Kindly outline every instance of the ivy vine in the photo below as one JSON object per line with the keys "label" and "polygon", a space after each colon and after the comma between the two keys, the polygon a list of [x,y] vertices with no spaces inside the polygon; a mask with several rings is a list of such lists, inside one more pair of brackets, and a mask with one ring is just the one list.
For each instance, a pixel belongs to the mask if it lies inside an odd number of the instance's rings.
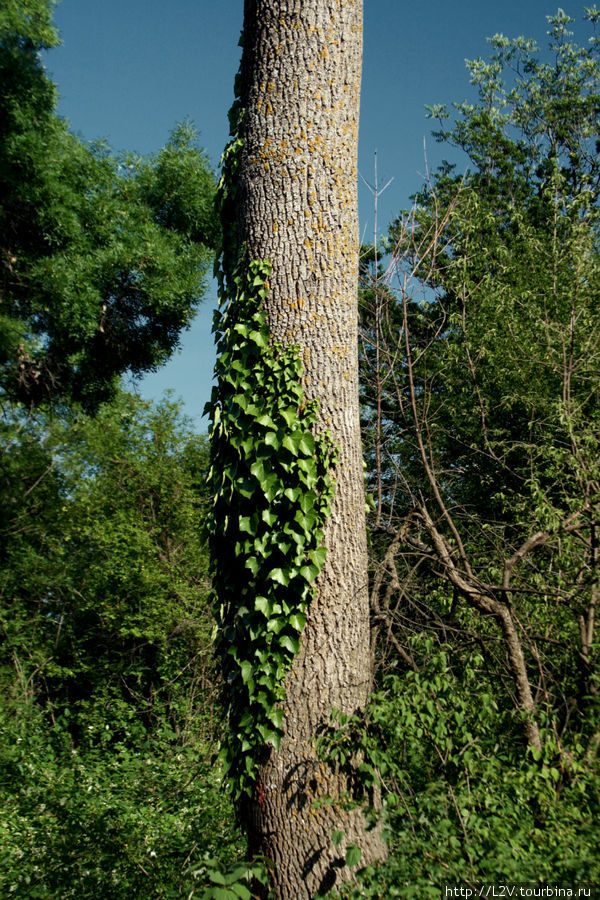
{"label": "ivy vine", "polygon": [[337,451],[328,433],[315,436],[318,402],[306,402],[302,386],[302,366],[298,347],[272,342],[264,305],[269,290],[270,262],[246,259],[245,249],[239,246],[233,211],[235,176],[242,142],[237,133],[241,114],[237,101],[230,115],[233,137],[223,155],[219,198],[223,229],[223,248],[216,271],[219,284],[219,304],[213,327],[217,346],[216,383],[208,409],[211,419],[211,468],[209,477],[214,497],[210,539],[213,564],[218,645],[224,675],[229,728],[221,753],[236,798],[252,794],[257,771],[270,746],[278,749],[283,732],[283,708],[286,675],[298,650],[316,578],[324,564],[323,529],[330,510],[335,485],[331,472],[337,461]]}

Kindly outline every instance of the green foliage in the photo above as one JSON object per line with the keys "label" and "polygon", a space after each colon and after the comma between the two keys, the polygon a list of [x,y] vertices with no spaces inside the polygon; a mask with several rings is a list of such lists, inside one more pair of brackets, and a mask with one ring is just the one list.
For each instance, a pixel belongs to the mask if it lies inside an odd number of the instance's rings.
{"label": "green foliage", "polygon": [[[0,621],[4,636],[4,656],[10,680],[14,674],[10,654],[17,654],[24,682],[34,678],[37,698],[68,707],[73,725],[78,719],[80,706],[88,722],[92,708],[121,710],[136,701],[141,721],[151,713],[154,692],[192,662],[189,672],[210,677],[209,644],[211,624],[206,602],[208,591],[208,561],[199,534],[207,503],[201,491],[208,456],[202,440],[193,436],[180,420],[176,405],[166,401],[156,409],[124,395],[92,419],[72,415],[64,422],[42,418],[5,420],[1,476],[2,549],[4,572]],[[193,706],[193,700],[176,691],[163,701]]]}
{"label": "green foliage", "polygon": [[[219,311],[215,318],[218,385],[212,397],[210,497],[205,485],[209,451],[168,400],[156,408],[120,393],[91,419],[64,403],[49,413],[41,400],[80,397],[90,409],[111,393],[113,375],[154,366],[168,354],[201,292],[200,273],[216,231],[209,203],[213,184],[188,126],[180,126],[155,160],[115,159],[74,139],[55,115],[55,91],[35,54],[56,43],[47,0],[8,1],[0,12],[0,162],[2,166],[0,368],[3,405],[0,427],[0,895],[19,898],[195,897],[204,900],[249,900],[269,884],[262,861],[231,863],[244,853],[225,779],[237,800],[252,792],[257,766],[282,737],[285,679],[299,646],[316,578],[324,562],[323,531],[334,488],[335,450],[326,436],[315,437],[316,405],[304,401],[299,351],[272,343],[263,306],[269,291],[270,264],[247,259],[233,221],[240,104],[231,111],[233,138],[225,152],[219,202],[223,220]],[[493,59],[469,64],[480,102],[458,107],[454,125],[444,107],[432,109],[445,139],[468,154],[473,168],[462,178],[445,164],[418,196],[415,217],[391,228],[405,285],[395,294],[374,270],[376,255],[367,250],[362,263],[363,397],[369,480],[379,503],[372,517],[374,632],[379,687],[364,715],[337,715],[318,745],[331,764],[349,773],[353,804],[381,792],[391,856],[384,865],[366,867],[337,897],[438,897],[443,883],[599,882],[597,823],[600,816],[598,657],[593,625],[598,590],[600,267],[598,260],[600,44],[576,47],[563,12],[550,19],[552,62],[546,62],[532,41],[495,36]],[[477,587],[506,602],[519,629],[540,728],[542,750],[526,749],[505,647],[493,618],[481,616],[452,585],[419,512],[425,505],[463,577],[469,565]],[[209,560],[201,532],[212,502],[210,533],[223,680],[215,672]],[[230,720],[220,763],[212,757],[221,729],[215,703],[222,688]],[[338,830],[330,836],[350,867],[361,866],[360,850]],[[417,422],[427,442],[421,455]]]}
{"label": "green foliage", "polygon": [[577,735],[561,754],[556,741],[549,734],[543,756],[524,755],[507,711],[499,708],[493,681],[489,676],[485,659],[477,653],[457,659],[453,648],[422,637],[413,639],[413,653],[424,663],[420,671],[388,676],[363,718],[345,718],[332,740],[332,749],[345,742],[349,733],[361,731],[361,750],[380,774],[391,857],[385,864],[361,871],[359,884],[335,895],[344,898],[375,897],[438,897],[443,884],[471,882],[597,883],[600,872],[600,856],[594,834],[600,806],[600,771],[594,746]]}
{"label": "green foliage", "polygon": [[[373,515],[373,601],[381,690],[365,719],[338,719],[329,750],[342,765],[351,751],[363,754],[365,784],[381,774],[391,850],[387,865],[366,871],[359,888],[348,888],[343,897],[438,897],[443,883],[510,882],[597,883],[600,865],[594,830],[600,798],[598,759],[598,646],[594,623],[598,592],[599,424],[600,296],[598,126],[600,60],[597,36],[581,47],[572,40],[569,17],[561,11],[551,18],[547,54],[532,41],[494,36],[492,59],[468,63],[476,101],[430,110],[440,124],[439,138],[466,154],[468,169],[462,174],[445,162],[416,196],[416,206],[393,224],[389,238],[398,280],[380,278],[367,252],[362,269],[364,419],[368,429],[367,477],[379,503]],[[522,673],[534,710],[526,717],[513,662],[522,653]],[[521,730],[535,720],[542,748],[528,749]],[[500,622],[503,613],[512,626],[510,646]],[[588,11],[585,18],[597,23],[598,12]]]}
{"label": "green foliage", "polygon": [[214,498],[211,526],[211,551],[216,599],[215,614],[219,630],[218,644],[226,687],[224,700],[230,724],[222,753],[235,798],[252,794],[258,765],[271,746],[278,749],[283,732],[283,709],[286,676],[299,649],[313,583],[324,563],[323,529],[335,487],[330,471],[338,457],[329,435],[314,436],[318,404],[304,400],[299,349],[272,342],[263,303],[268,295],[271,266],[268,261],[248,260],[239,242],[235,220],[236,174],[242,143],[237,131],[243,113],[237,99],[230,112],[231,140],[224,151],[217,200],[222,222],[221,263],[214,268],[219,282],[220,307],[214,321],[218,357],[215,372],[218,381],[207,409],[211,417],[211,488]]}
{"label": "green foliage", "polygon": [[221,788],[223,773],[212,761],[219,732],[217,711],[218,681],[213,663],[207,551],[200,535],[208,504],[205,483],[208,455],[204,439],[194,435],[172,401],[156,406],[122,394],[91,419],[72,410],[61,418],[4,411],[0,465],[0,547],[3,573],[0,597],[0,895],[10,897],[103,898],[201,896],[210,888],[206,859],[229,861],[241,855],[242,846],[228,795]]}
{"label": "green foliage", "polygon": [[31,53],[57,46],[60,42],[55,28],[52,22],[53,3],[49,3],[45,0],[6,0],[0,13],[0,32],[3,36],[3,43],[14,49],[26,49]]}
{"label": "green foliage", "polygon": [[152,159],[112,156],[105,145],[87,146],[69,132],[66,122],[56,115],[56,92],[42,65],[37,51],[56,43],[48,0],[8,4],[0,15],[0,289],[3,301],[0,323],[0,386],[7,396],[30,404],[75,398],[94,408],[114,391],[119,375],[128,370],[138,375],[164,363],[176,346],[181,329],[188,326],[205,289],[204,276],[217,235],[212,203],[215,185],[204,154],[196,148],[194,131],[189,125],[178,126],[165,148]]}
{"label": "green foliage", "polygon": [[258,885],[262,886],[261,896],[273,896],[268,892],[269,878],[267,864],[258,858],[251,864],[244,863],[235,864],[224,871],[215,860],[208,859],[204,865],[207,877],[211,884],[202,895],[202,900],[245,900],[250,900],[257,895],[251,891]]}
{"label": "green foliage", "polygon": [[549,52],[546,57],[534,41],[497,36],[490,41],[495,51],[490,61],[476,60],[468,64],[480,102],[456,105],[456,121],[442,118],[438,138],[466,153],[469,168],[463,177],[445,163],[417,197],[415,230],[410,237],[407,218],[397,220],[390,231],[405,269],[416,276],[408,290],[408,325],[416,348],[425,348],[418,371],[418,387],[431,402],[436,457],[454,496],[500,515],[508,497],[532,488],[532,479],[554,507],[568,507],[575,492],[571,428],[584,426],[586,447],[597,432],[596,362],[598,326],[595,298],[598,291],[598,126],[596,113],[600,99],[600,64],[597,40],[582,48],[571,41],[570,18],[562,13],[550,19]]}
{"label": "green foliage", "polygon": [[158,723],[153,730],[114,741],[114,709],[96,726],[86,726],[84,737],[75,744],[65,722],[53,726],[40,711],[23,704],[15,715],[0,714],[0,793],[3,805],[0,820],[0,891],[4,897],[121,900],[134,896],[159,898],[204,897],[210,885],[205,860],[234,858],[242,853],[240,836],[233,829],[233,811],[220,783],[221,777],[211,765],[209,747],[194,739],[183,745],[175,736],[169,722]]}
{"label": "green foliage", "polygon": [[[373,273],[363,272],[367,349],[363,357],[365,418],[371,425],[380,402],[382,476],[377,474],[372,430],[368,458],[371,489],[382,501],[372,522],[397,530],[398,542],[382,565],[399,586],[390,646],[406,646],[406,634],[426,626],[462,649],[466,634],[475,632],[485,642],[503,685],[515,687],[503,654],[496,652],[497,626],[472,600],[479,590],[506,607],[517,628],[537,709],[549,711],[558,729],[583,728],[598,662],[597,643],[590,639],[598,584],[597,523],[600,506],[599,427],[600,289],[598,159],[600,84],[599,44],[594,40],[582,48],[571,41],[568,16],[551,17],[547,56],[530,40],[494,37],[492,60],[469,63],[478,102],[457,105],[455,120],[440,114],[440,138],[467,154],[470,168],[461,176],[445,163],[416,197],[415,211],[396,220],[390,231],[401,286],[391,295],[388,285],[374,298]],[[448,583],[452,565],[474,587],[471,593]],[[391,541],[381,530],[375,536],[376,553],[383,562]]]}
{"label": "green foliage", "polygon": [[[156,408],[118,392],[120,373],[143,373],[166,361],[205,290],[204,275],[218,231],[212,204],[215,182],[190,125],[180,125],[156,157],[113,156],[105,145],[83,145],[56,114],[56,93],[38,54],[57,43],[49,0],[7,1],[0,11],[0,392],[2,396],[0,482],[0,893],[3,897],[214,897],[220,870],[241,854],[241,838],[212,753],[220,732],[215,707],[219,682],[213,661],[207,549],[201,536],[208,500],[205,489],[207,449],[168,400]],[[234,871],[228,883],[234,896],[248,896],[247,877]],[[249,878],[265,878],[260,868],[251,868]],[[74,400],[97,417],[87,418]]]}
{"label": "green foliage", "polygon": [[234,272],[230,280],[237,292],[217,315],[215,323],[218,352],[216,371],[219,381],[212,398],[211,484],[214,495],[212,542],[220,649],[226,686],[230,729],[224,755],[236,795],[251,792],[256,771],[266,745],[278,747],[282,735],[284,680],[299,646],[313,583],[323,564],[326,552],[321,544],[334,486],[328,470],[335,464],[335,454],[328,436],[313,437],[317,404],[305,403],[301,383],[302,368],[297,348],[271,343],[265,314],[260,304],[268,289],[269,264],[254,261]]}

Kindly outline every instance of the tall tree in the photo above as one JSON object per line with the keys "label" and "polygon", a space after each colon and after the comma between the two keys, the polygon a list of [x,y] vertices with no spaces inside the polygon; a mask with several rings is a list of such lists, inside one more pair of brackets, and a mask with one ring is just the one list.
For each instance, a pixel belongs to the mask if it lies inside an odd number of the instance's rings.
{"label": "tall tree", "polygon": [[[383,565],[373,606],[386,620],[391,595],[398,602],[391,638],[404,642],[411,618],[417,631],[434,623],[444,641],[470,641],[472,633],[486,634],[487,659],[499,666],[499,694],[518,710],[526,740],[536,753],[552,745],[553,731],[540,725],[551,721],[564,746],[579,731],[595,734],[597,661],[595,628],[598,587],[597,523],[600,499],[598,440],[600,321],[598,317],[600,197],[599,139],[600,64],[598,39],[592,37],[584,47],[573,42],[569,16],[560,10],[550,22],[548,54],[530,40],[494,36],[492,58],[468,63],[479,102],[458,105],[454,124],[444,106],[431,109],[442,125],[438,137],[467,154],[471,168],[462,177],[445,163],[417,196],[414,211],[392,225],[391,236],[398,281],[397,298],[385,297],[385,313],[377,323],[373,284],[365,295],[367,351],[365,355],[367,420],[381,407],[386,457],[378,484]],[[600,12],[588,8],[585,17],[596,28]]]}
{"label": "tall tree", "polygon": [[368,830],[356,790],[356,758],[344,769],[318,756],[316,737],[329,726],[333,709],[348,714],[363,708],[371,687],[365,510],[357,383],[357,292],[358,258],[356,167],[362,35],[361,0],[310,0],[285,4],[278,0],[246,0],[238,100],[232,112],[233,139],[225,152],[222,191],[224,242],[222,258],[222,304],[216,327],[220,354],[212,406],[212,447],[215,493],[214,560],[231,729],[227,757],[252,851],[261,851],[274,861],[274,880],[278,898],[309,898],[351,875],[352,865],[367,863],[385,854],[379,830]]}

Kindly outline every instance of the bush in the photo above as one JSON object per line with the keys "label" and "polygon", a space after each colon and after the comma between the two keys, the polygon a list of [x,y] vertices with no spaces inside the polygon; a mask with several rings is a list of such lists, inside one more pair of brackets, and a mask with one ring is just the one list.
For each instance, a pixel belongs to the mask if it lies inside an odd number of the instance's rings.
{"label": "bush", "polygon": [[103,900],[128,900],[135,898],[201,897],[208,883],[206,860],[231,860],[243,852],[229,800],[211,763],[210,747],[192,741],[183,747],[167,723],[146,736],[115,742],[109,723],[89,727],[84,740],[76,748],[67,729],[60,723],[50,729],[44,714],[32,707],[10,716],[3,712],[0,719],[0,795],[3,813],[0,823],[0,895],[4,897]]}
{"label": "bush", "polygon": [[600,880],[600,849],[596,835],[600,811],[600,775],[595,744],[572,737],[570,745],[562,745],[553,733],[544,733],[544,755],[537,758],[525,748],[514,712],[499,708],[481,656],[454,658],[450,649],[421,636],[413,640],[414,657],[425,661],[418,672],[387,676],[381,690],[373,698],[366,723],[353,719],[342,721],[329,750],[335,755],[349,735],[352,748],[360,747],[379,771],[382,782],[385,819],[391,852],[387,863],[363,871],[359,887],[349,887],[337,895],[344,898],[373,897],[439,897],[443,883],[480,882],[519,882],[596,883]]}

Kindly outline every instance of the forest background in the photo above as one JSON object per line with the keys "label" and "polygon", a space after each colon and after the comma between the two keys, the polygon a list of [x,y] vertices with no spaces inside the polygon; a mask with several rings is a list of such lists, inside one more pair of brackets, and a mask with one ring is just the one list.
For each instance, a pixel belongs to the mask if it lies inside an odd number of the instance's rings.
{"label": "forest background", "polygon": [[[472,105],[431,111],[456,169],[444,165],[413,181],[417,202],[386,227],[379,247],[364,239],[361,286],[363,395],[366,472],[373,500],[371,516],[373,643],[378,687],[366,719],[338,721],[324,751],[341,765],[360,747],[366,788],[379,772],[392,853],[385,866],[364,872],[360,896],[438,896],[443,882],[511,881],[598,882],[598,696],[595,618],[598,585],[598,122],[600,76],[594,30],[598,14],[590,10],[582,45],[572,43],[569,17],[559,12],[550,23],[551,51],[537,55],[529,42],[498,39],[470,69]],[[10,3],[2,14],[2,467],[1,476],[2,583],[0,887],[16,897],[250,896],[243,846],[214,754],[220,734],[217,675],[213,661],[209,569],[201,528],[207,514],[205,441],[172,400],[151,403],[122,390],[121,375],[150,371],[168,360],[203,295],[217,233],[211,209],[215,180],[190,125],[177,126],[162,150],[114,155],[106,145],[86,145],[55,114],[54,91],[38,52],[54,43],[46,2]]]}

